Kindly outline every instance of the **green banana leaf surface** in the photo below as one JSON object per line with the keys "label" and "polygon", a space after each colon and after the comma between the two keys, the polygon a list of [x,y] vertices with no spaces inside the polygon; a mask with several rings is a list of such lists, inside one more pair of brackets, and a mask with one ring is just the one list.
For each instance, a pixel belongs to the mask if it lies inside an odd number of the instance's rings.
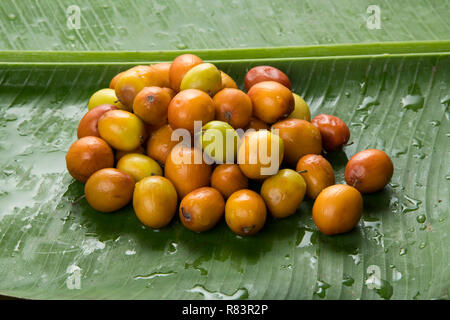
{"label": "green banana leaf surface", "polygon": [[[71,143],[75,141],[78,122],[87,110],[87,101],[93,92],[108,85],[114,75],[136,63],[132,53],[127,54],[133,62],[64,62],[2,63],[0,70],[0,294],[27,298],[154,299],[447,299],[449,286],[449,257],[450,111],[450,60],[447,52],[435,53],[361,55],[251,59],[210,60],[235,79],[242,89],[245,72],[255,65],[268,64],[284,70],[292,81],[293,91],[304,97],[313,114],[326,113],[340,116],[350,127],[352,145],[326,156],[335,169],[337,183],[344,183],[343,173],[347,160],[358,151],[368,148],[378,148],[387,152],[394,162],[395,170],[391,183],[381,192],[364,196],[364,214],[358,225],[351,233],[330,237],[318,233],[311,217],[312,201],[305,199],[294,216],[281,220],[269,219],[259,235],[245,238],[234,235],[223,221],[211,231],[199,235],[184,228],[177,218],[166,228],[155,230],[144,227],[137,219],[131,206],[114,213],[95,212],[83,198],[83,185],[73,180],[66,170],[64,156]],[[155,55],[149,52],[148,64]],[[449,47],[444,41],[441,48]]]}

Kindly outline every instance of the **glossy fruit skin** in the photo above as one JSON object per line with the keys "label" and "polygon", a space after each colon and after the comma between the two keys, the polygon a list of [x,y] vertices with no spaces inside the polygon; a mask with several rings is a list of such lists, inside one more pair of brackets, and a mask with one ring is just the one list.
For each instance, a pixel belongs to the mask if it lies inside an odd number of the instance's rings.
{"label": "glossy fruit skin", "polygon": [[263,129],[264,130],[270,130],[270,126],[268,124],[261,120],[252,116],[248,124],[245,129],[246,130],[252,129],[256,131]]}
{"label": "glossy fruit skin", "polygon": [[168,93],[171,98],[172,100],[173,98],[176,94],[176,93],[172,88],[168,87],[162,87],[162,89]]}
{"label": "glossy fruit skin", "polygon": [[169,74],[170,83],[170,87],[177,92],[180,91],[180,86],[183,78],[188,71],[192,68],[204,62],[203,60],[197,56],[190,54],[183,54],[174,59],[170,67]]}
{"label": "glossy fruit skin", "polygon": [[203,232],[211,229],[220,221],[224,214],[225,206],[225,202],[221,194],[216,189],[209,187],[202,187],[187,194],[181,201],[179,209],[179,217],[184,226],[189,229],[196,232]]}
{"label": "glossy fruit skin", "polygon": [[117,164],[117,168],[123,172],[128,173],[137,182],[141,180],[146,177],[155,175],[162,176],[163,172],[161,168],[157,162],[149,157],[145,155],[136,153],[132,153],[125,155],[119,160]]}
{"label": "glossy fruit skin", "polygon": [[117,169],[111,168],[106,168],[98,171],[91,175],[87,181],[84,189],[85,193],[86,199],[90,206],[96,210],[102,212],[111,212],[119,210],[130,202],[132,198],[135,182],[131,176]]}
{"label": "glossy fruit skin", "polygon": [[118,80],[123,73],[124,72],[121,72],[117,74],[111,79],[109,86],[110,89],[115,89],[115,86]]}
{"label": "glossy fruit skin", "polygon": [[229,75],[224,72],[220,70],[221,76],[222,89],[227,88],[231,88],[238,89],[238,87],[236,83]]}
{"label": "glossy fruit skin", "polygon": [[303,98],[298,95],[294,93],[293,94],[295,103],[294,106],[294,111],[287,117],[290,118],[294,118],[309,121],[311,121],[311,117],[310,110],[307,104]]}
{"label": "glossy fruit skin", "polygon": [[250,91],[251,87],[260,82],[267,81],[273,81],[277,82],[281,84],[290,90],[292,88],[291,83],[287,75],[280,70],[274,67],[270,66],[258,66],[249,70],[246,75],[244,82],[246,91]]}
{"label": "glossy fruit skin", "polygon": [[172,129],[184,128],[192,134],[194,133],[194,121],[201,121],[202,126],[210,121],[214,120],[215,114],[214,106],[211,97],[201,90],[193,89],[189,89],[179,92],[171,101],[168,108],[168,121]]}
{"label": "glossy fruit skin", "polygon": [[213,172],[211,178],[211,186],[216,189],[221,193],[224,198],[228,198],[231,194],[239,190],[248,188],[248,179],[242,172],[237,164],[221,164],[216,167]]}
{"label": "glossy fruit skin", "polygon": [[149,66],[139,65],[134,67],[123,72],[123,73],[117,81],[115,87],[115,93],[118,98],[122,104],[128,107],[127,111],[131,111],[133,104],[134,99],[137,94],[145,87],[156,86],[160,86],[159,77],[157,71]]}
{"label": "glossy fruit skin", "polygon": [[105,104],[96,107],[90,110],[84,115],[79,124],[77,130],[77,137],[80,138],[87,136],[93,136],[100,137],[98,130],[98,121],[101,116],[106,112],[112,110],[117,110],[116,106],[109,104]]}
{"label": "glossy fruit skin", "polygon": [[247,189],[244,189],[234,192],[228,199],[225,206],[225,220],[230,229],[235,233],[242,236],[248,236],[253,235],[260,231],[264,225],[266,220],[267,212],[266,206],[261,196],[255,192]]}
{"label": "glossy fruit skin", "polygon": [[311,123],[317,127],[321,133],[322,139],[323,148],[328,151],[335,151],[341,148],[345,144],[347,143],[350,137],[350,133],[349,129],[345,123],[338,117],[326,114],[320,114],[312,119]]}
{"label": "glossy fruit skin", "polygon": [[348,184],[354,187],[363,193],[371,193],[379,191],[387,185],[391,179],[394,171],[393,163],[386,153],[377,149],[369,149],[358,152],[348,162],[345,169],[345,179]]}
{"label": "glossy fruit skin", "polygon": [[326,188],[319,194],[314,203],[312,216],[313,220],[320,232],[326,235],[333,235],[347,232],[353,229],[361,218],[363,207],[363,200],[359,191],[349,185],[337,184]]}
{"label": "glossy fruit skin", "polygon": [[136,149],[144,140],[146,134],[143,122],[135,115],[129,112],[121,110],[113,110],[105,113],[98,121],[98,127],[100,136],[114,148],[123,151],[130,151]]}
{"label": "glossy fruit skin", "polygon": [[168,106],[171,100],[171,97],[168,92],[164,90],[160,87],[145,87],[137,94],[134,100],[133,105],[133,112],[142,120],[146,123],[155,126],[161,125],[167,123]]}
{"label": "glossy fruit skin", "polygon": [[285,158],[288,163],[293,166],[297,164],[298,160],[303,156],[307,154],[320,154],[322,150],[322,142],[319,130],[308,121],[297,119],[285,119],[273,125],[272,128],[278,130],[278,134],[282,138],[285,145]]}
{"label": "glossy fruit skin", "polygon": [[259,119],[269,124],[271,124],[281,120],[289,116],[294,109],[295,102],[294,97],[289,89],[277,82],[273,81],[263,81],[252,86],[248,93],[253,105],[253,115]]}
{"label": "glossy fruit skin", "polygon": [[169,75],[171,64],[172,63],[156,63],[158,64],[154,64],[150,65],[151,68],[156,71],[156,75],[158,78],[159,87],[165,87],[170,88],[170,80]]}
{"label": "glossy fruit skin", "polygon": [[[283,141],[280,137],[266,130],[261,130],[259,131],[251,132],[243,136],[242,142],[238,151],[238,160],[239,166],[244,175],[251,179],[263,179],[278,172],[279,167],[283,159],[285,149]],[[267,158],[265,159],[261,158],[261,155]],[[272,150],[273,146],[277,149]],[[265,154],[264,150],[268,151]]]}
{"label": "glossy fruit skin", "polygon": [[152,158],[160,163],[164,165],[167,157],[174,146],[178,144],[178,141],[172,141],[171,137],[173,132],[172,128],[167,124],[152,132],[148,140],[147,145],[147,154]]}
{"label": "glossy fruit skin", "polygon": [[168,178],[174,185],[180,198],[181,199],[190,192],[198,188],[209,186],[210,182],[211,172],[212,171],[211,166],[205,163],[203,159],[203,155],[201,151],[195,148],[187,147],[180,144],[173,147],[165,163],[164,173],[166,178]]}
{"label": "glossy fruit skin", "polygon": [[236,158],[237,149],[240,139],[234,128],[227,123],[222,121],[213,120],[209,122],[202,127],[200,143],[205,154],[206,154],[218,164],[225,163],[234,163]]}
{"label": "glossy fruit skin", "polygon": [[284,218],[293,215],[303,200],[306,190],[306,184],[302,176],[292,169],[282,169],[276,174],[266,179],[263,183],[261,189],[261,195],[265,202],[270,213],[276,218]]}
{"label": "glossy fruit skin", "polygon": [[133,196],[133,208],[138,219],[145,225],[152,228],[161,228],[166,226],[169,224],[176,212],[177,206],[177,193],[172,183],[166,178],[158,176],[151,176],[143,179],[136,184]]}
{"label": "glossy fruit skin", "polygon": [[222,89],[221,76],[220,72],[213,64],[209,63],[203,63],[193,67],[188,71],[187,71],[181,82],[180,86],[180,90],[193,89],[197,89],[203,91],[209,95],[214,96],[218,91]]}
{"label": "glossy fruit skin", "polygon": [[139,145],[136,149],[129,151],[116,150],[115,153],[115,159],[116,163],[124,156],[128,154],[132,154],[132,153],[136,154],[140,154],[144,155],[145,154],[145,150],[143,146],[141,145]]}
{"label": "glossy fruit skin", "polygon": [[232,88],[225,88],[220,91],[213,97],[213,101],[215,109],[215,116],[217,120],[223,121],[229,123],[234,128],[245,128],[249,124],[253,109],[251,100],[247,94],[240,90]]}
{"label": "glossy fruit skin", "polygon": [[97,91],[92,95],[89,101],[88,105],[88,109],[91,110],[98,106],[102,105],[107,104],[113,105],[119,109],[126,109],[126,107],[125,106],[121,104],[116,95],[114,90],[109,88],[105,88]]}
{"label": "glossy fruit skin", "polygon": [[114,163],[114,157],[113,152],[109,145],[105,141],[100,138],[91,136],[86,136],[74,142],[69,149],[65,157],[67,168],[72,177],[84,184],[92,174],[97,171],[104,168],[113,167]]}
{"label": "glossy fruit skin", "polygon": [[306,171],[299,174],[304,178],[307,187],[306,192],[307,196],[312,199],[315,199],[321,191],[327,187],[335,184],[335,177],[333,169],[331,165],[325,158],[320,155],[312,154],[308,154],[299,159],[296,168],[297,171]]}

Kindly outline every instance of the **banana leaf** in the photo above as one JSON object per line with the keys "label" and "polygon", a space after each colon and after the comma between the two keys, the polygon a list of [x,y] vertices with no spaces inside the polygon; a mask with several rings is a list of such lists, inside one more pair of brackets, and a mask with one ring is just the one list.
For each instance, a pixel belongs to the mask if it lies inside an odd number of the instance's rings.
{"label": "banana leaf", "polygon": [[370,43],[394,41],[450,40],[450,27],[448,23],[449,2],[437,0],[295,0],[217,0],[213,1],[185,0],[98,0],[94,1],[86,0],[2,0],[0,7],[0,48],[4,50],[87,51],[180,50],[189,49],[273,47],[353,43]]}
{"label": "banana leaf", "polygon": [[447,299],[450,285],[449,189],[450,181],[450,45],[448,41],[431,42],[374,44],[366,46],[338,45],[283,48],[194,51],[232,76],[242,89],[245,72],[255,65],[268,64],[284,70],[292,81],[293,91],[304,97],[313,114],[326,113],[337,115],[350,126],[352,145],[326,156],[333,166],[337,183],[345,183],[343,174],[346,162],[354,153],[367,148],[378,148],[388,152],[394,163],[395,171],[391,182],[383,191],[365,196],[363,217],[357,227],[347,234],[330,237],[318,233],[311,217],[312,201],[305,199],[294,216],[281,220],[269,219],[258,236],[238,237],[228,229],[224,221],[210,231],[198,234],[185,229],[176,217],[168,227],[158,230],[147,229],[137,219],[131,206],[114,213],[95,212],[83,198],[83,185],[73,180],[65,169],[65,152],[75,139],[78,122],[87,110],[87,101],[92,93],[107,85],[115,74],[135,64],[169,60],[180,52],[64,52],[54,53],[17,51],[0,53],[0,294],[25,298],[56,299],[425,299]]}

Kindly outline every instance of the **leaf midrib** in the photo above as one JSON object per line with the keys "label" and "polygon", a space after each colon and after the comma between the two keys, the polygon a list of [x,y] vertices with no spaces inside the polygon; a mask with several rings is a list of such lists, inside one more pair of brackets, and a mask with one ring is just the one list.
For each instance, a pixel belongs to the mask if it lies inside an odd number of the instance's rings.
{"label": "leaf midrib", "polygon": [[450,54],[450,39],[441,41],[423,41],[344,44],[321,45],[260,48],[228,49],[169,50],[165,51],[71,51],[18,51],[12,50],[0,51],[0,64],[120,64],[170,61],[182,53],[192,53],[201,56],[204,60],[217,62],[224,61],[243,61],[256,60],[261,61],[275,59],[305,59],[351,57],[399,56],[438,54]]}

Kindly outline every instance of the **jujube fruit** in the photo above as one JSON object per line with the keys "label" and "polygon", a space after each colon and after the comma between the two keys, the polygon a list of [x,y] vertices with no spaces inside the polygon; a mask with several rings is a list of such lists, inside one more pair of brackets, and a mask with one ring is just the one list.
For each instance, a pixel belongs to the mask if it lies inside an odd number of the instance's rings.
{"label": "jujube fruit", "polygon": [[131,176],[117,169],[111,168],[105,168],[94,173],[87,181],[85,187],[85,194],[87,202],[89,203],[91,207],[98,211],[105,212],[112,212],[120,209],[129,203],[132,198],[135,182]]}
{"label": "jujube fruit", "polygon": [[218,91],[222,89],[221,76],[220,72],[213,64],[209,63],[202,63],[190,69],[184,76],[180,85],[180,90],[193,89],[197,89],[202,91],[206,93],[211,96],[215,95]]}
{"label": "jujube fruit", "polygon": [[266,205],[260,195],[253,191],[246,189],[245,189],[234,192],[228,199],[225,206],[225,215],[226,223],[233,232],[239,235],[246,236],[253,235],[260,231],[265,224],[267,213]]}
{"label": "jujube fruit", "polygon": [[169,76],[170,71],[171,63],[156,63],[158,64],[154,64],[150,65],[150,69],[151,67],[155,71],[157,78],[159,88],[160,87],[165,87],[170,88],[170,74]]}
{"label": "jujube fruit", "polygon": [[151,176],[143,179],[136,184],[133,196],[133,208],[138,219],[145,225],[152,228],[162,228],[169,224],[176,212],[177,206],[177,193],[171,181],[163,177],[157,176]]}
{"label": "jujube fruit", "polygon": [[311,121],[311,117],[310,110],[307,104],[303,98],[298,95],[294,93],[293,94],[295,103],[294,105],[294,109],[288,117],[289,118],[293,118],[300,119],[308,121]]}
{"label": "jujube fruit", "polygon": [[392,177],[394,170],[392,161],[386,153],[377,149],[368,149],[356,153],[348,162],[345,169],[345,179],[348,184],[354,187],[363,193],[371,193],[376,192],[384,188],[388,184]]}
{"label": "jujube fruit", "polygon": [[135,115],[129,112],[121,110],[114,110],[104,113],[98,122],[99,135],[113,147],[118,150],[129,151],[136,149],[144,140],[146,134],[143,122]]}
{"label": "jujube fruit", "polygon": [[172,63],[169,70],[170,87],[176,91],[180,91],[180,86],[183,78],[188,71],[195,66],[203,63],[203,60],[197,56],[192,54],[184,54],[175,58]]}
{"label": "jujube fruit", "polygon": [[283,85],[290,90],[291,88],[291,83],[287,75],[280,70],[274,67],[270,66],[256,66],[248,71],[245,77],[244,84],[245,82],[245,88],[248,92],[252,86],[260,82],[267,81],[274,81],[279,83]]}
{"label": "jujube fruit", "polygon": [[220,91],[213,97],[213,101],[215,109],[215,116],[217,120],[223,121],[229,123],[232,127],[236,128],[245,128],[249,124],[253,109],[251,100],[247,94],[240,90],[231,88],[225,88]]}
{"label": "jujube fruit", "polygon": [[345,123],[338,117],[326,114],[320,114],[312,119],[311,123],[317,127],[321,133],[323,148],[328,151],[335,151],[339,149],[348,142],[350,137],[350,133],[349,129]]}
{"label": "jujube fruit", "polygon": [[80,138],[87,136],[94,136],[99,137],[98,126],[98,121],[101,116],[106,112],[111,110],[115,110],[118,108],[113,105],[109,104],[103,104],[105,105],[100,105],[88,111],[83,117],[80,121],[77,130],[77,137]]}
{"label": "jujube fruit", "polygon": [[261,189],[261,195],[273,217],[278,218],[284,218],[294,214],[303,200],[306,189],[306,184],[302,176],[292,169],[282,169],[276,174],[266,179],[263,183]]}
{"label": "jujube fruit", "polygon": [[237,164],[221,164],[216,167],[213,172],[211,178],[211,186],[216,189],[222,194],[224,198],[228,198],[232,193],[239,190],[248,188],[248,179],[242,172]]}
{"label": "jujube fruit", "polygon": [[168,121],[173,130],[183,128],[187,130],[192,134],[194,133],[194,121],[201,121],[201,125],[203,125],[210,121],[214,120],[215,115],[215,111],[211,97],[204,92],[196,89],[189,89],[181,91],[171,101],[168,108]]}
{"label": "jujube fruit", "polygon": [[285,119],[273,125],[272,128],[278,130],[278,134],[283,140],[285,147],[285,158],[288,163],[293,166],[297,164],[298,160],[303,156],[307,154],[320,154],[322,150],[322,142],[319,130],[308,121],[297,119]]}
{"label": "jujube fruit", "polygon": [[313,220],[319,231],[326,235],[333,235],[347,232],[353,229],[361,218],[363,206],[363,201],[360,192],[351,186],[341,184],[337,184],[326,188],[319,194],[314,203],[312,216]]}
{"label": "jujube fruit", "polygon": [[265,82],[260,82],[252,86],[248,93],[253,105],[253,115],[263,121],[270,124],[277,122],[289,116],[294,109],[295,102],[294,97],[289,89],[277,82],[273,81],[263,81]]}
{"label": "jujube fruit", "polygon": [[238,87],[236,83],[229,75],[222,71],[220,71],[221,75],[222,90],[224,88],[233,88],[237,89]]}
{"label": "jujube fruit", "polygon": [[238,151],[238,163],[241,170],[249,179],[263,179],[276,173],[278,170],[283,158],[285,148],[284,147],[283,140],[278,136],[266,130],[261,130],[259,131],[251,132],[243,136],[242,142]]}
{"label": "jujube fruit", "polygon": [[320,155],[312,154],[308,154],[299,159],[299,160],[295,169],[299,172],[306,182],[307,189],[306,193],[310,199],[315,199],[322,190],[329,186],[335,184],[335,177],[333,169],[331,165],[325,158]]}
{"label": "jujube fruit", "polygon": [[237,149],[240,139],[237,133],[232,126],[225,122],[215,120],[209,122],[202,127],[200,138],[200,142],[204,153],[206,154],[218,164],[225,163],[234,163],[236,158]]}
{"label": "jujube fruit", "polygon": [[92,95],[89,101],[88,105],[88,109],[91,110],[98,106],[106,104],[110,104],[113,105],[119,109],[127,109],[127,107],[122,104],[117,97],[114,90],[109,88],[105,88],[97,91]]}
{"label": "jujube fruit", "polygon": [[216,189],[209,187],[202,187],[187,194],[181,201],[179,209],[179,217],[184,226],[189,229],[196,232],[204,232],[214,227],[224,215],[225,203],[223,197]]}
{"label": "jujube fruit", "polygon": [[174,146],[178,144],[178,141],[172,139],[172,135],[173,131],[171,127],[167,124],[152,132],[147,142],[147,154],[152,158],[157,161],[164,166],[167,157]]}
{"label": "jujube fruit", "polygon": [[69,149],[65,157],[67,168],[72,177],[81,182],[85,183],[93,173],[104,168],[113,167],[114,163],[114,157],[113,152],[109,145],[105,141],[100,138],[91,136],[86,136],[74,142]]}
{"label": "jujube fruit", "polygon": [[134,100],[133,105],[133,109],[134,113],[141,119],[148,124],[155,126],[162,125],[167,123],[168,107],[171,100],[171,97],[168,92],[159,87],[145,87],[137,94]]}
{"label": "jujube fruit", "polygon": [[165,177],[171,181],[175,187],[180,198],[180,199],[190,192],[201,187],[209,186],[211,174],[211,166],[205,163],[203,157],[201,150],[181,145],[176,145],[171,151],[166,160],[164,171]]}
{"label": "jujube fruit", "polygon": [[141,180],[146,177],[155,175],[162,176],[163,172],[161,168],[157,162],[149,157],[145,155],[136,153],[132,153],[125,155],[119,160],[117,164],[117,168],[123,172],[128,173],[137,182]]}

